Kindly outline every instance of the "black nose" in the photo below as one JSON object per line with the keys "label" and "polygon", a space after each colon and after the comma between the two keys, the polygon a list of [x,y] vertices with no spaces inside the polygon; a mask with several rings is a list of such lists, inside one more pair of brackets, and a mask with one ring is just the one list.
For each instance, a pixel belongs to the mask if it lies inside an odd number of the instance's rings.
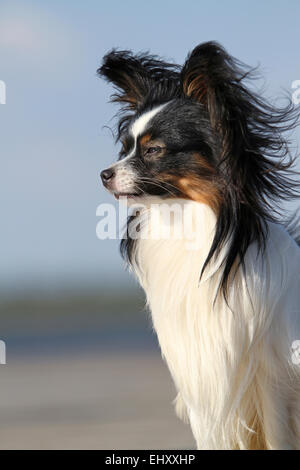
{"label": "black nose", "polygon": [[111,169],[106,169],[101,172],[101,176],[103,183],[107,183],[112,177],[113,179],[114,174],[115,174],[113,170]]}

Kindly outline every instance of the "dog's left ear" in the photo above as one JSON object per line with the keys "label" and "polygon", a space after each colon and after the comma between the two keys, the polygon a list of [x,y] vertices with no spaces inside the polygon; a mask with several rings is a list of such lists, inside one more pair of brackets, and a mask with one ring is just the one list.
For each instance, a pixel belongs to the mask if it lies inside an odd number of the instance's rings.
{"label": "dog's left ear", "polygon": [[212,128],[219,131],[225,130],[229,122],[236,119],[242,113],[241,106],[244,102],[240,95],[244,93],[244,89],[240,83],[246,74],[239,62],[228,54],[221,45],[215,42],[208,42],[199,45],[190,53],[182,69],[181,76],[181,81],[182,91],[184,95],[204,105],[208,112]]}

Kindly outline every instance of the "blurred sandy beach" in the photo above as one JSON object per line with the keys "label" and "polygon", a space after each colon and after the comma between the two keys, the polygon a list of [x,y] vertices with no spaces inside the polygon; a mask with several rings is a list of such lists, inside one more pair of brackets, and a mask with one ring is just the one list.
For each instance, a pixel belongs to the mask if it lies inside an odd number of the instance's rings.
{"label": "blurred sandy beach", "polygon": [[7,365],[0,366],[1,385],[0,400],[0,449],[181,449],[191,449],[194,445],[189,427],[181,422],[175,415],[172,402],[175,396],[175,391],[167,369],[163,363],[158,352],[145,353],[137,351],[123,354],[104,354],[100,352],[91,352],[80,355],[66,354],[62,356],[38,358],[32,356],[8,359]]}
{"label": "blurred sandy beach", "polygon": [[36,292],[27,295],[0,301],[0,338],[6,342],[7,364],[0,367],[0,449],[169,449],[192,448],[194,444],[189,428],[176,417],[172,403],[176,395],[175,389],[166,366],[161,358],[155,335],[152,330],[151,322],[144,308],[144,301],[140,291],[119,288],[115,291],[100,289],[96,292],[48,293],[47,295]]}

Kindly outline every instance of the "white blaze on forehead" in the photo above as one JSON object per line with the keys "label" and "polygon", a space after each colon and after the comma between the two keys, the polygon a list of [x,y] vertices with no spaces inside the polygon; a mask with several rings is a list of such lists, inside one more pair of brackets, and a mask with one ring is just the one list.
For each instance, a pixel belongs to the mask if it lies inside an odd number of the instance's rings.
{"label": "white blaze on forehead", "polygon": [[116,163],[109,168],[114,168],[115,172],[115,178],[114,183],[115,191],[122,193],[127,193],[134,192],[135,188],[135,182],[138,177],[135,170],[130,165],[131,158],[135,153],[137,144],[137,140],[140,135],[146,130],[147,126],[151,119],[165,107],[169,103],[165,103],[151,110],[146,112],[139,117],[133,124],[130,129],[130,132],[134,138],[134,147],[127,157]]}
{"label": "white blaze on forehead", "polygon": [[169,103],[165,103],[151,110],[146,112],[139,117],[133,124],[131,127],[130,131],[133,136],[136,142],[137,138],[137,137],[143,133],[147,127],[147,125],[152,118],[168,104]]}

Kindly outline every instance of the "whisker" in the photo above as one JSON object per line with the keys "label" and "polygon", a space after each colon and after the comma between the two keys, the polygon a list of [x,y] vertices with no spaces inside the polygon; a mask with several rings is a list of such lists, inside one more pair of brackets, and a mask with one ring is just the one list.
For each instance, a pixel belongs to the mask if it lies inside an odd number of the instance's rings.
{"label": "whisker", "polygon": [[164,185],[168,185],[173,187],[173,188],[177,190],[177,188],[173,185],[171,183],[163,182],[163,184],[161,184],[157,182],[152,180],[152,179],[146,177],[142,177],[137,181],[142,182],[149,182],[155,186],[159,187],[159,188],[163,189],[173,195],[177,194],[164,186]]}
{"label": "whisker", "polygon": [[[166,181],[159,181],[165,185],[171,186],[172,187],[177,190],[179,189],[174,185],[173,184]],[[141,178],[149,181],[152,183],[154,183],[152,179],[147,177],[143,177]]]}

